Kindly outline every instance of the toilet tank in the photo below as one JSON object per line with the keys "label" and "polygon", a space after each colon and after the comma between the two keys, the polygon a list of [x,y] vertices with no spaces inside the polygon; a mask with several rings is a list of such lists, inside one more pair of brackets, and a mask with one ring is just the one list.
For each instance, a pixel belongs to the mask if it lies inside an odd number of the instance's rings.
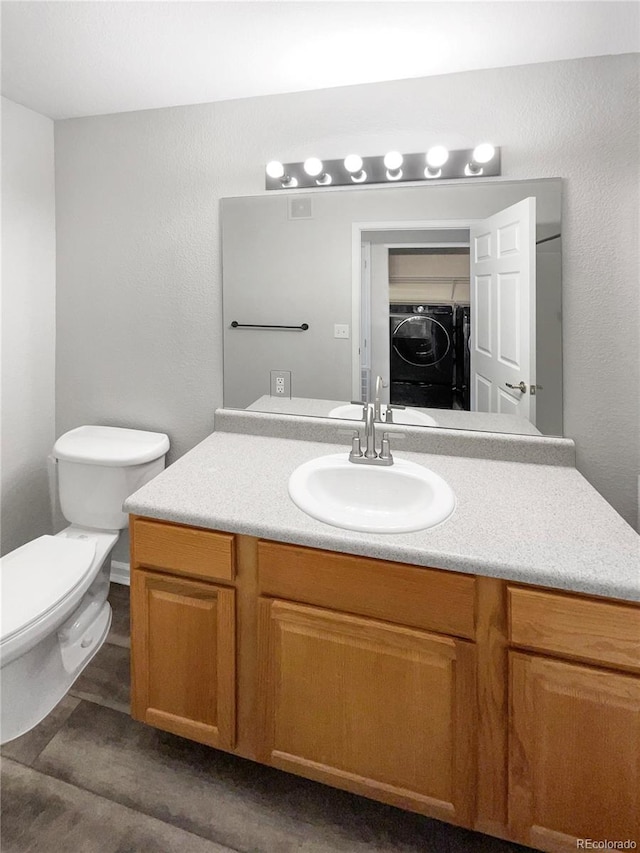
{"label": "toilet tank", "polygon": [[169,448],[169,439],[165,434],[115,427],[81,426],[62,435],[54,445],[53,455],[57,461],[58,489],[62,513],[69,522],[92,528],[113,530],[126,528],[129,516],[122,512],[122,504],[127,497],[162,471],[165,466],[165,456]]}

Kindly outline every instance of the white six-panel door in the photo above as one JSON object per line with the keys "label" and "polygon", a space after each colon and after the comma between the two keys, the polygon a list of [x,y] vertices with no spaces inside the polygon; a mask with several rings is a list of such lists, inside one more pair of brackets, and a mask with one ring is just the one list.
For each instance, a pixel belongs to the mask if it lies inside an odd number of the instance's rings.
{"label": "white six-panel door", "polygon": [[[470,352],[471,376],[471,410],[515,415],[526,419],[535,425],[535,324],[536,320],[535,265],[535,227],[536,221],[535,198],[528,198],[474,225],[471,229],[470,270],[471,290],[471,320],[472,328]],[[524,392],[517,387],[522,381]],[[534,382],[534,394],[530,393]]]}

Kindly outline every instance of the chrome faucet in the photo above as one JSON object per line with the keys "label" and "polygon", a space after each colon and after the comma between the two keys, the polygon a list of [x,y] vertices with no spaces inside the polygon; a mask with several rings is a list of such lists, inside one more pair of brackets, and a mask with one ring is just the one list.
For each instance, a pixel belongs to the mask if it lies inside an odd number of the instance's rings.
{"label": "chrome faucet", "polygon": [[381,403],[380,398],[381,390],[388,387],[388,384],[385,384],[381,376],[379,374],[376,378],[375,388],[374,409],[374,420],[379,423],[382,422],[381,411]]}
{"label": "chrome faucet", "polygon": [[365,404],[363,408],[363,416],[365,427],[365,441],[366,447],[364,457],[368,460],[375,459],[377,455],[375,448],[375,407],[373,410],[370,405]]}
{"label": "chrome faucet", "polygon": [[389,433],[384,432],[382,438],[380,452],[376,451],[375,423],[374,410],[370,404],[362,401],[351,401],[355,404],[363,406],[364,435],[366,452],[362,453],[360,432],[355,431],[352,440],[352,447],[349,457],[349,461],[358,464],[379,465],[388,466],[393,464],[393,457],[390,450]]}
{"label": "chrome faucet", "polygon": [[388,383],[384,383],[383,379],[379,374],[376,378],[375,388],[374,409],[373,417],[375,422],[380,423],[393,423],[393,410],[404,410],[405,406],[393,405],[390,402],[386,404],[384,421],[382,417],[380,396],[381,394],[381,390],[388,387]]}

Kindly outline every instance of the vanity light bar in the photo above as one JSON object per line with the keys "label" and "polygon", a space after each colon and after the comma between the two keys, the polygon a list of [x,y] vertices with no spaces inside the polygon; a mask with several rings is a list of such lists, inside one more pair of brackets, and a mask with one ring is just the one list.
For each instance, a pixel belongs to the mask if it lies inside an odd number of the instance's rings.
{"label": "vanity light bar", "polygon": [[395,151],[379,156],[367,157],[351,154],[344,159],[322,161],[314,157],[299,163],[282,163],[272,160],[266,167],[265,189],[270,190],[335,186],[352,186],[360,184],[394,184],[405,182],[469,179],[481,177],[493,177],[501,175],[501,149],[486,142],[471,149],[448,151],[442,146],[436,146],[423,153],[405,154]]}

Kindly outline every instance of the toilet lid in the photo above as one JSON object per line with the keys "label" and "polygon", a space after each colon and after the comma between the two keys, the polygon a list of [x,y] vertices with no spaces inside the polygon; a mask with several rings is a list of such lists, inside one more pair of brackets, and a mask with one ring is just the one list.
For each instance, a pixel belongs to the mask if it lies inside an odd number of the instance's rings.
{"label": "toilet lid", "polygon": [[93,562],[96,546],[95,542],[90,539],[81,540],[73,538],[44,535],[13,551],[0,559],[1,626],[0,637],[2,641],[22,630],[52,609],[71,592],[82,581]]}
{"label": "toilet lid", "polygon": [[80,463],[87,463],[109,467],[124,467],[138,465],[161,458],[169,449],[169,440],[166,434],[116,427],[91,426],[87,425],[73,429],[59,437],[54,445],[53,454],[58,460]]}

